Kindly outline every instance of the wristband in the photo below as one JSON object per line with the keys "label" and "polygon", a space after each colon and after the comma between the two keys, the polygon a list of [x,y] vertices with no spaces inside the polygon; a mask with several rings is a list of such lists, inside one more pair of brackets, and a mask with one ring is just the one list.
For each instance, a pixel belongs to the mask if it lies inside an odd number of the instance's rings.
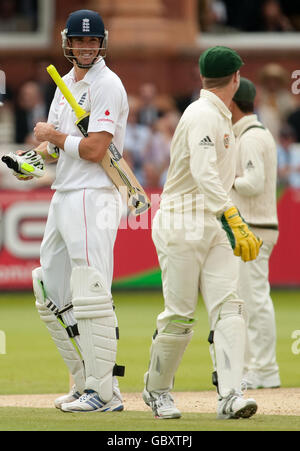
{"label": "wristband", "polygon": [[73,158],[79,160],[80,158],[79,151],[79,147],[80,141],[84,138],[75,136],[69,135],[68,135],[65,141],[64,146],[64,152]]}

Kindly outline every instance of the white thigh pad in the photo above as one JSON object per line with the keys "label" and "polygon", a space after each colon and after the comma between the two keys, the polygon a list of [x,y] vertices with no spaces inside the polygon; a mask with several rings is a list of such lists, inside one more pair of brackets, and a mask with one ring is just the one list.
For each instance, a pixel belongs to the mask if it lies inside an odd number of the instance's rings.
{"label": "white thigh pad", "polygon": [[97,269],[92,267],[81,266],[73,268],[72,272],[71,281],[72,300],[74,315],[78,323],[81,345],[85,364],[86,376],[86,389],[91,389],[97,392],[104,402],[109,402],[113,394],[113,369],[115,364],[117,348],[116,323],[112,300],[110,292],[106,286],[101,275]]}
{"label": "white thigh pad", "polygon": [[81,393],[83,393],[85,385],[85,375],[83,361],[75,342],[71,340],[64,326],[54,314],[47,306],[48,301],[44,289],[42,281],[42,268],[36,268],[32,273],[34,294],[36,299],[36,307],[41,318],[45,324],[61,355],[73,377],[77,390]]}

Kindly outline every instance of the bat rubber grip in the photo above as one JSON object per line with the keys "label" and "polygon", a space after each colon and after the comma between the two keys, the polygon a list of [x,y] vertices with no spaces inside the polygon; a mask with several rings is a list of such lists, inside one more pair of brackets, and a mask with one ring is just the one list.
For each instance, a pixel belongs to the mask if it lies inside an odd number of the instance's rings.
{"label": "bat rubber grip", "polygon": [[18,163],[10,157],[8,156],[4,156],[3,155],[2,160],[8,167],[8,168],[12,169],[17,172],[20,172],[19,169]]}

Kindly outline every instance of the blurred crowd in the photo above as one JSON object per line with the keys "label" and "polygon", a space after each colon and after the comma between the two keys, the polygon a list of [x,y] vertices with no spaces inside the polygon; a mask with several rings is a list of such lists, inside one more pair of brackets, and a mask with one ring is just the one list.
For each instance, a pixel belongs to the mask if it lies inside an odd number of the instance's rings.
{"label": "blurred crowd", "polygon": [[20,1],[16,0],[0,0],[0,32],[3,33],[29,32],[36,31],[37,27],[37,13],[38,9],[37,0],[24,0]]}
{"label": "blurred crowd", "polygon": [[292,1],[282,0],[198,0],[199,6],[199,21],[200,29],[205,32],[220,33],[249,32],[291,32],[300,30],[300,3],[296,0]]}
{"label": "blurred crowd", "polygon": [[[163,187],[165,181],[170,159],[170,146],[173,135],[181,115],[187,106],[199,97],[201,86],[198,65],[194,70],[189,93],[180,97],[172,97],[159,92],[157,86],[150,82],[140,85],[137,95],[128,95],[130,109],[125,139],[124,156],[142,185],[147,189]],[[261,68],[258,75],[255,111],[266,127],[272,132],[278,147],[278,185],[300,188],[300,95],[293,94],[291,85],[293,81],[290,74],[280,65],[272,63]],[[33,147],[38,144],[33,135],[32,131],[37,121],[47,121],[48,112],[55,89],[45,70],[48,61],[38,61],[36,69],[36,78],[21,85],[14,97],[8,86],[5,95],[0,96],[3,105],[0,109],[0,153]],[[21,183],[14,179],[4,165],[0,163],[0,187],[22,189],[38,186],[50,186],[55,174],[55,165],[48,165],[48,172],[46,177],[26,183]]]}

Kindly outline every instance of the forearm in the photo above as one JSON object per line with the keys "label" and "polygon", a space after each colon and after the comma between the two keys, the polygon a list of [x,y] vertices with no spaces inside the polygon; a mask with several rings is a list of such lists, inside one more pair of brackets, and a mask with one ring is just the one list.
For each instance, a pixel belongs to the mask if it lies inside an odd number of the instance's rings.
{"label": "forearm", "polygon": [[55,146],[56,146],[60,149],[64,150],[64,144],[66,139],[68,135],[60,132],[57,130],[53,129],[49,129],[47,136],[47,140]]}
{"label": "forearm", "polygon": [[46,140],[69,154],[74,158],[86,160],[99,163],[103,158],[112,140],[112,135],[107,132],[90,133],[87,138],[75,137],[63,133],[44,123],[38,123],[35,129],[35,137],[41,141]]}
{"label": "forearm", "polygon": [[255,196],[261,194],[264,190],[264,186],[265,178],[264,169],[263,165],[256,164],[258,165],[250,169],[244,168],[244,172],[243,176],[235,178],[234,187],[238,193],[242,196],[247,197]]}

